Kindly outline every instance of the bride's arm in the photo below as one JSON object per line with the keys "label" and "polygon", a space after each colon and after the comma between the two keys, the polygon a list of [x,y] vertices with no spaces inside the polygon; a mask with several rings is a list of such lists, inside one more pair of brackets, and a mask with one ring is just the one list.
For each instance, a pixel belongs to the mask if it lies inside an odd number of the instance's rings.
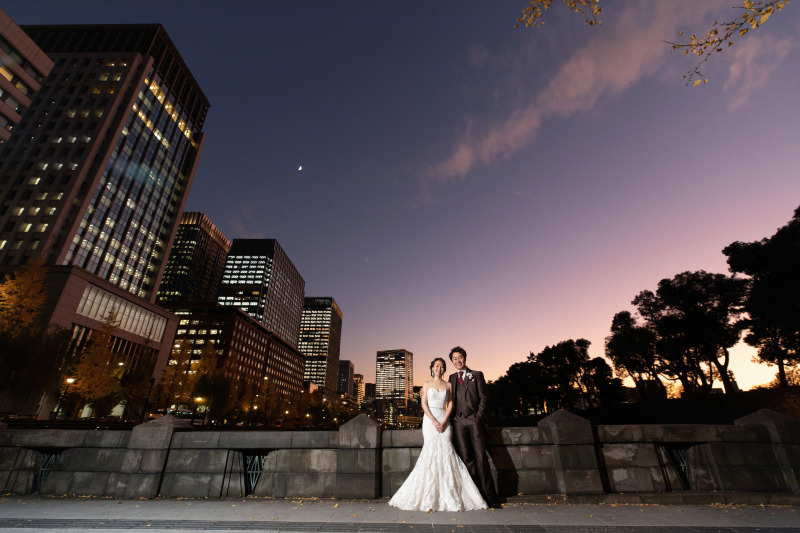
{"label": "bride's arm", "polygon": [[426,382],[423,386],[421,393],[421,404],[424,412],[429,418],[433,424],[437,431],[442,431],[443,425],[432,413],[428,405],[427,395],[428,383]]}
{"label": "bride's arm", "polygon": [[446,409],[444,417],[442,423],[445,424],[448,422],[452,414],[453,409],[452,392],[452,385],[448,382],[448,391],[446,405]]}

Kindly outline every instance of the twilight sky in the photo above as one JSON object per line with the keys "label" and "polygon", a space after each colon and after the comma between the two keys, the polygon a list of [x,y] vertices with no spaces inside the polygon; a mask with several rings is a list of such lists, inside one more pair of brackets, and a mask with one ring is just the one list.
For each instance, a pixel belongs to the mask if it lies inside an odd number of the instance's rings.
{"label": "twilight sky", "polygon": [[[468,364],[496,380],[511,364],[560,341],[582,337],[591,341],[590,355],[601,356],[614,312],[633,309],[630,302],[641,291],[683,271],[728,272],[722,249],[731,242],[761,240],[789,221],[800,200],[800,10],[794,1],[760,28],[706,64],[707,86],[685,88],[681,75],[695,65],[661,41],[677,39],[678,31],[703,34],[713,20],[729,20],[739,0],[607,0],[600,27],[591,28],[555,1],[541,30],[512,28],[526,1],[405,1],[399,2],[199,1],[3,0],[2,8],[19,24],[92,23],[162,23],[212,104],[205,126],[206,143],[186,209],[205,212],[229,238],[277,238],[305,280],[307,296],[334,296],[344,313],[341,359],[350,359],[368,382],[375,379],[375,351],[402,347],[415,353],[415,384],[427,378],[429,362],[459,343],[468,350]],[[776,370],[750,363],[752,348],[735,348],[731,367],[743,389],[772,380]]]}

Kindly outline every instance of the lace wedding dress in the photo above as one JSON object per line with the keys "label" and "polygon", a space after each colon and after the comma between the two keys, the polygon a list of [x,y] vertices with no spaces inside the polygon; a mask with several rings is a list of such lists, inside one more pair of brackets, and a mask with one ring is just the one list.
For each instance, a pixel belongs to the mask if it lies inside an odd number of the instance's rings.
{"label": "lace wedding dress", "polygon": [[[388,503],[403,510],[432,511],[461,511],[488,508],[478,489],[472,480],[466,467],[456,453],[451,441],[451,428],[449,424],[443,432],[439,433],[429,418],[425,415],[422,425],[424,444],[415,466],[404,483]],[[448,390],[439,391],[432,387],[427,389],[428,405],[432,414],[440,421],[444,416]]]}

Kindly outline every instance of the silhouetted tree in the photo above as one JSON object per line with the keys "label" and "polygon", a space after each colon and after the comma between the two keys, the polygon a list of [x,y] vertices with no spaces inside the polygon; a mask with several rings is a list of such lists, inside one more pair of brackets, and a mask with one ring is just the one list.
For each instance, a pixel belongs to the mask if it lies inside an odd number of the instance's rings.
{"label": "silhouetted tree", "polygon": [[666,396],[666,390],[659,376],[659,363],[656,352],[656,333],[649,328],[638,324],[629,311],[622,311],[614,315],[612,320],[611,333],[605,340],[605,354],[612,362],[618,374],[622,377],[631,377],[638,390],[644,394],[653,383],[661,393]]}
{"label": "silhouetted tree", "polygon": [[746,281],[722,275],[698,271],[679,274],[673,278],[660,281],[656,293],[644,290],[633,301],[646,324],[656,334],[656,347],[660,373],[671,379],[679,379],[686,394],[709,391],[715,379],[721,379],[727,393],[733,390],[728,368],[730,356],[728,349],[738,343],[744,324],[740,317],[747,286]]}
{"label": "silhouetted tree", "polygon": [[623,393],[623,387],[622,382],[619,378],[615,378],[611,366],[601,357],[595,357],[584,364],[584,368],[581,378],[581,383],[585,395],[591,407],[598,407],[619,402]]}
{"label": "silhouetted tree", "polygon": [[744,339],[746,343],[757,348],[760,361],[778,367],[778,379],[781,386],[787,387],[786,367],[800,363],[800,286],[800,206],[788,224],[778,229],[772,237],[749,243],[733,242],[722,251],[727,256],[730,270],[735,273],[742,273],[750,277],[750,288],[744,306],[748,316],[747,324],[748,332]]}

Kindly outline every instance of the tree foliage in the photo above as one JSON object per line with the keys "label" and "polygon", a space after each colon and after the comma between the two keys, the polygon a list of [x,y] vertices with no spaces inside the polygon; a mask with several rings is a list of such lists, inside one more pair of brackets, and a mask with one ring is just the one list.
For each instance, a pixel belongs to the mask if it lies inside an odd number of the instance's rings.
{"label": "tree foliage", "polygon": [[531,353],[526,361],[512,365],[505,375],[490,384],[490,395],[495,413],[523,415],[530,413],[552,412],[558,409],[576,409],[606,405],[618,400],[622,388],[621,381],[613,376],[612,369],[603,358],[590,358],[588,354],[589,340],[579,339],[565,341],[546,347],[537,354]]}
{"label": "tree foliage", "polygon": [[[720,53],[734,44],[737,39],[745,37],[750,31],[758,28],[770,19],[773,14],[782,10],[790,0],[743,0],[741,7],[736,8],[739,14],[734,18],[726,22],[719,22],[715,20],[705,34],[693,34],[686,40],[681,40],[684,36],[684,32],[680,31],[677,42],[666,42],[676,51],[680,51],[684,56],[693,55],[699,58],[696,66],[683,76],[684,80],[695,87],[709,80],[703,78],[700,68],[716,53]],[[515,24],[515,28],[522,24],[527,27],[539,28],[544,24],[544,11],[550,8],[553,0],[530,0]],[[599,17],[603,9],[600,0],[562,0],[565,6],[574,12],[581,15],[590,26],[600,25],[601,21]]]}
{"label": "tree foliage", "polygon": [[671,279],[662,279],[656,292],[642,291],[633,301],[647,328],[654,333],[656,345],[656,368],[659,374],[671,380],[679,380],[686,394],[710,392],[716,378],[721,380],[727,393],[733,390],[728,368],[730,358],[729,349],[737,343],[745,326],[741,318],[742,308],[747,286],[746,280],[698,271],[679,274]]}
{"label": "tree foliage", "polygon": [[16,272],[9,274],[5,280],[0,284],[0,332],[6,333],[11,337],[33,327],[45,304],[47,296],[45,282],[46,270],[41,262],[29,262]]}
{"label": "tree foliage", "polygon": [[[192,400],[192,395],[198,376],[192,365],[192,345],[184,341],[179,341],[171,352],[170,359],[163,373],[156,392],[160,407],[166,410],[172,405],[189,405]],[[199,366],[199,362],[194,364],[194,367]]]}
{"label": "tree foliage", "polygon": [[789,223],[778,229],[773,236],[751,243],[733,242],[722,251],[728,258],[729,267],[732,272],[746,274],[750,279],[750,288],[744,306],[748,316],[746,324],[748,331],[744,342],[758,349],[758,359],[765,364],[777,365],[779,383],[785,387],[789,385],[785,367],[800,364],[800,206]]}
{"label": "tree foliage", "polygon": [[656,335],[653,330],[645,326],[637,324],[635,319],[629,311],[623,311],[618,313],[613,317],[610,336],[605,339],[605,354],[611,360],[618,375],[622,377],[630,377],[641,394],[647,396],[652,384],[661,396],[666,393],[665,387],[659,376],[660,372],[660,364],[657,357],[656,348]]}
{"label": "tree foliage", "polygon": [[[739,13],[737,17],[726,22],[719,22],[715,20],[704,37],[692,34],[688,41],[680,42],[668,42],[673,50],[680,51],[684,56],[692,54],[700,58],[696,66],[684,75],[684,79],[695,87],[709,80],[703,78],[700,68],[706,62],[716,53],[720,53],[734,44],[736,39],[744,37],[751,30],[758,28],[768,20],[774,13],[782,10],[789,0],[743,0],[742,7],[738,8]],[[679,38],[683,37],[683,32],[679,32]]]}
{"label": "tree foliage", "polygon": [[40,316],[46,301],[45,267],[40,262],[32,262],[7,276],[0,284],[0,405],[2,410],[25,412],[35,410],[44,392],[56,395],[61,385],[60,374],[69,359],[73,349],[69,329],[46,325]]}
{"label": "tree foliage", "polygon": [[124,372],[123,360],[113,349],[113,335],[118,325],[116,314],[112,311],[107,316],[100,330],[92,332],[89,342],[80,355],[71,375],[75,380],[71,389],[74,393],[78,395],[88,404],[93,406],[95,415],[102,416],[108,413],[121,399],[121,378]]}
{"label": "tree foliage", "polygon": [[211,420],[218,420],[223,418],[233,407],[231,395],[233,389],[231,379],[226,376],[224,366],[226,361],[218,355],[213,341],[207,341],[203,347],[200,360],[197,367],[198,376],[193,392],[193,397],[201,397],[206,407],[208,415]]}

